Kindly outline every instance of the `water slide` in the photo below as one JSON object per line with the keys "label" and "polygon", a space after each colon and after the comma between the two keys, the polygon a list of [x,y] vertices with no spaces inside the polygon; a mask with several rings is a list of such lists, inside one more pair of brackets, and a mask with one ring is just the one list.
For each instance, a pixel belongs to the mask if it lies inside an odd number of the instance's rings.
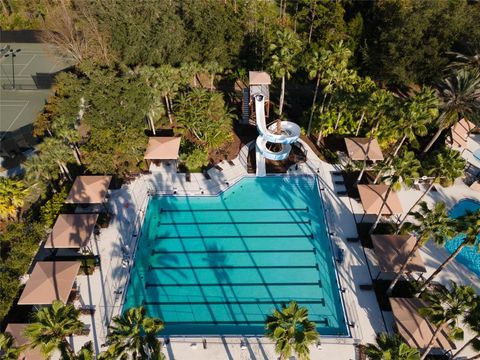
{"label": "water slide", "polygon": [[[257,165],[256,176],[265,176],[266,172],[265,159],[276,160],[283,160],[287,158],[291,150],[291,144],[297,141],[300,135],[300,127],[295,123],[288,121],[274,122],[267,126],[265,119],[265,112],[264,95],[259,94],[254,95],[255,103],[256,119],[257,129],[259,133],[256,142],[256,163]],[[272,149],[267,148],[267,143],[280,145]],[[280,125],[280,131],[276,130],[279,123]]]}

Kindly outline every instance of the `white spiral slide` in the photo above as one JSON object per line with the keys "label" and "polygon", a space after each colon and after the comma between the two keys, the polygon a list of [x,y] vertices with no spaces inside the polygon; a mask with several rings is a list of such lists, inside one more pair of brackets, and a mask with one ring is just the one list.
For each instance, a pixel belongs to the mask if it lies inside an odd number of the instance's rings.
{"label": "white spiral slide", "polygon": [[[259,135],[256,141],[256,176],[266,176],[265,158],[272,160],[283,160],[287,158],[291,150],[291,144],[297,141],[300,135],[300,127],[295,123],[288,121],[281,121],[280,124],[281,129],[277,132],[277,121],[267,126],[265,120],[265,112],[264,95],[258,94],[254,96],[255,100],[256,122]],[[267,143],[280,144],[278,151],[273,151],[267,148]]]}

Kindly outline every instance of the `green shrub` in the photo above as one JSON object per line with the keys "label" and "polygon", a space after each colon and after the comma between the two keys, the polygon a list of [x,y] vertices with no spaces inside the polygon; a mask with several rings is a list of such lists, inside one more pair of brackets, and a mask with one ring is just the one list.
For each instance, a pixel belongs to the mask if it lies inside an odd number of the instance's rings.
{"label": "green shrub", "polygon": [[46,228],[52,228],[59,214],[63,212],[67,206],[65,203],[66,197],[67,199],[68,192],[66,187],[64,187],[61,192],[53,194],[52,198],[47,201],[40,209],[40,221],[44,224]]}
{"label": "green shrub", "polygon": [[198,147],[194,147],[189,153],[185,153],[180,156],[180,159],[182,162],[190,172],[196,172],[200,171],[202,167],[206,166],[209,162],[208,153],[205,148]]}

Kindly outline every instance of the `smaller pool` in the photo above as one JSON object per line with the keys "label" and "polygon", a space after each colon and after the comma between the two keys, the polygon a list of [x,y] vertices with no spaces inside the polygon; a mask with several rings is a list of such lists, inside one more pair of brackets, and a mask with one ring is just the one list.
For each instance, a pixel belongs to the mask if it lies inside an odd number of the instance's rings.
{"label": "smaller pool", "polygon": [[[457,255],[456,260],[463,264],[468,268],[475,273],[480,277],[480,254],[477,250],[477,246],[473,246],[471,247],[466,247]],[[472,199],[463,199],[454,206],[450,211],[450,216],[453,218],[457,218],[466,214],[467,211],[475,211],[480,209],[480,202]],[[464,236],[461,234],[446,242],[445,248],[451,253],[453,253],[463,240]],[[480,237],[477,242],[480,241]]]}
{"label": "smaller pool", "polygon": [[479,160],[480,160],[480,148],[478,149],[476,149],[473,153],[474,157]]}

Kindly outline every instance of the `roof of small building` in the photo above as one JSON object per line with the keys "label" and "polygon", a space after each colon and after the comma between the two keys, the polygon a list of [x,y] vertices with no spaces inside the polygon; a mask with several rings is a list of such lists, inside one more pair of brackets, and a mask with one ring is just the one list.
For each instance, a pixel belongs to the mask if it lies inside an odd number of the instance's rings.
{"label": "roof of small building", "polygon": [[[9,323],[4,331],[11,334],[14,340],[14,345],[18,347],[23,346],[29,344],[29,340],[27,338],[24,334],[25,327],[29,324]],[[41,353],[39,347],[35,348],[27,348],[22,351],[18,359],[27,360],[43,360],[44,358]]]}
{"label": "roof of small building", "polygon": [[149,142],[143,159],[154,160],[174,160],[178,159],[181,139],[180,137],[149,137]]}
{"label": "roof of small building", "polygon": [[370,147],[368,144],[370,139],[366,138],[345,138],[345,143],[347,150],[348,155],[351,159],[355,161],[364,160],[368,148],[367,160],[374,161],[379,161],[384,159],[383,154],[377,140],[373,138],[370,142]]}
{"label": "roof of small building", "polygon": [[77,176],[66,200],[66,203],[83,204],[102,204],[107,194],[107,192],[113,176],[101,175],[86,175],[84,176]]}
{"label": "roof of small building", "polygon": [[252,85],[270,85],[271,83],[271,79],[270,75],[266,72],[260,71],[249,71],[249,84]]}
{"label": "roof of small building", "polygon": [[[374,250],[378,260],[381,271],[395,273],[399,272],[402,266],[408,257],[416,242],[416,237],[409,235],[380,235],[376,234],[371,236]],[[422,258],[419,252],[417,250],[405,268],[407,272],[414,272],[425,273],[426,269]]]}
{"label": "roof of small building", "polygon": [[[378,214],[381,208],[387,192],[389,185],[380,184],[372,185],[358,185],[358,189],[360,197],[361,202],[366,214]],[[382,210],[382,215],[386,215],[399,214],[403,212],[400,202],[399,198],[396,192],[391,191],[389,195],[385,205]]]}
{"label": "roof of small building", "polygon": [[460,147],[466,147],[467,143],[467,139],[469,134],[476,126],[471,122],[464,118],[463,118],[451,127],[451,141],[453,146]]}
{"label": "roof of small building", "polygon": [[19,305],[49,305],[55,300],[59,300],[65,303],[67,302],[80,267],[80,261],[42,261],[36,263],[22,293],[18,302]]}
{"label": "roof of small building", "polygon": [[99,215],[98,213],[78,213],[76,214],[60,214],[58,217],[52,230],[48,235],[45,245],[45,248],[81,248],[87,246]]}

